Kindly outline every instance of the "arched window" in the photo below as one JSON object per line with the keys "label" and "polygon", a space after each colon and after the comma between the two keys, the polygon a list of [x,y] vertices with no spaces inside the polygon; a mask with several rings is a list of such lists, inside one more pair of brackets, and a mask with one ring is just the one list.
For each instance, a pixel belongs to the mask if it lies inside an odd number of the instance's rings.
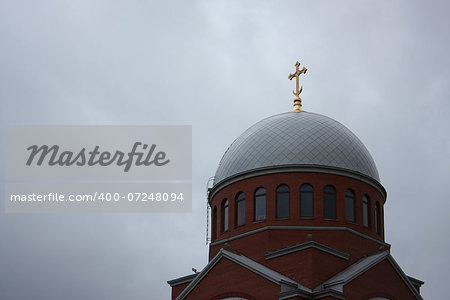
{"label": "arched window", "polygon": [[265,220],[266,218],[266,191],[263,187],[259,188],[255,191],[255,209],[254,216],[255,214],[254,220],[256,221]]}
{"label": "arched window", "polygon": [[286,185],[280,185],[276,190],[276,217],[279,218],[288,218],[289,216],[289,187]]}
{"label": "arched window", "polygon": [[345,217],[346,221],[351,222],[355,222],[355,195],[353,191],[349,189],[345,191]]}
{"label": "arched window", "polygon": [[236,199],[236,203],[235,208],[236,209],[235,216],[236,226],[240,226],[245,224],[245,194],[242,192],[241,192],[237,195]]}
{"label": "arched window", "polygon": [[218,207],[214,206],[213,211],[213,217],[212,232],[212,239],[213,241],[216,240],[217,236],[217,208]]}
{"label": "arched window", "polygon": [[313,188],[311,184],[305,183],[300,188],[300,216],[303,217],[313,217],[314,214],[313,209]]}
{"label": "arched window", "polygon": [[380,219],[381,214],[380,209],[380,205],[378,201],[376,201],[375,206],[375,223],[376,233],[380,234],[381,232],[381,217]]}
{"label": "arched window", "polygon": [[228,231],[228,225],[229,207],[229,203],[227,199],[225,199],[222,201],[221,212],[221,226],[222,232],[224,232]]}
{"label": "arched window", "polygon": [[370,228],[370,198],[366,195],[364,195],[363,198],[363,226],[366,227]]}
{"label": "arched window", "polygon": [[324,218],[327,219],[336,219],[336,191],[334,187],[330,185],[326,185],[324,189]]}

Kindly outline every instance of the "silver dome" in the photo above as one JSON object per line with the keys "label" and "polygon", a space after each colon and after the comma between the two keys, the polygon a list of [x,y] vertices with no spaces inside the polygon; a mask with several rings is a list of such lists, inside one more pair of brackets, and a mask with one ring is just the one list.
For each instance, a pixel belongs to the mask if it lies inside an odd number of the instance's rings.
{"label": "silver dome", "polygon": [[380,182],[378,172],[370,153],[356,135],[340,123],[328,117],[318,114],[307,112],[289,112],[272,116],[262,120],[248,129],[233,142],[227,150],[221,160],[215,175],[215,184],[239,174],[244,174],[259,169],[292,166],[308,166],[334,168],[340,169],[365,175]]}

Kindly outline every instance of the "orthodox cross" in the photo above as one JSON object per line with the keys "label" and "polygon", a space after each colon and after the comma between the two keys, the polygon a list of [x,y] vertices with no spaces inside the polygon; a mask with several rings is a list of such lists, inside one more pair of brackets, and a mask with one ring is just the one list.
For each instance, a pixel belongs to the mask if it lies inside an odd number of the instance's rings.
{"label": "orthodox cross", "polygon": [[307,68],[303,67],[301,70],[299,69],[300,65],[301,64],[297,61],[295,65],[296,69],[295,73],[289,75],[288,77],[291,81],[295,76],[296,80],[296,91],[292,91],[295,96],[294,101],[294,108],[291,112],[299,112],[303,111],[302,108],[302,101],[300,97],[299,96],[302,91],[303,87],[301,86],[299,90],[299,76],[302,74],[306,74]]}

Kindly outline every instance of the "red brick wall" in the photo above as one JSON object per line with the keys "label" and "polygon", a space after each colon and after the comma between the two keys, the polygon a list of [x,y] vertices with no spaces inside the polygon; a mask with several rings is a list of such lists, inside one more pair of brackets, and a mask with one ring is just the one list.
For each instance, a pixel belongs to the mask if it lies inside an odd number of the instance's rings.
{"label": "red brick wall", "polygon": [[[364,238],[350,232],[339,230],[334,231],[326,230],[278,230],[274,229],[264,231],[227,242],[233,250],[237,250],[246,256],[254,260],[264,264],[265,260],[264,253],[281,249],[308,241],[307,235],[312,234],[311,240],[318,242],[331,247],[337,250],[350,254],[349,264],[355,262],[368,253],[374,253],[379,249],[380,244]],[[210,246],[210,258],[214,257],[221,248],[227,248],[223,243]]]}
{"label": "red brick wall", "polygon": [[[285,173],[271,174],[245,179],[224,188],[215,195],[211,202],[212,207],[216,206],[218,211],[217,226],[217,241],[253,230],[271,225],[341,227],[349,228],[380,241],[384,241],[383,219],[381,222],[381,234],[375,233],[375,202],[379,201],[382,213],[385,200],[380,192],[372,186],[364,182],[344,176],[319,173]],[[226,242],[233,248],[244,255],[285,275],[311,288],[315,287],[360,259],[367,254],[376,252],[379,248],[380,244],[351,232],[342,230],[267,230]],[[313,240],[351,255],[348,261],[317,250],[305,250],[282,257],[266,260],[264,256],[266,252],[273,251],[308,241]],[[314,192],[314,217],[310,219],[300,219],[300,186],[305,183],[313,184]],[[282,220],[276,220],[276,189],[281,183],[290,186],[290,218]],[[329,184],[333,185],[336,189],[336,220],[323,220],[323,188]],[[266,220],[254,223],[254,192],[258,187],[263,187],[267,190],[266,201]],[[244,226],[235,227],[235,197],[239,192],[244,192],[246,196],[246,221]],[[348,188],[355,192],[355,223],[345,222],[345,192]],[[220,206],[224,198],[229,199],[229,231],[221,233],[221,219]],[[370,229],[363,226],[362,201],[364,193],[370,197],[371,203]],[[224,243],[210,246],[210,260],[214,257],[222,247],[226,249]],[[308,234],[313,235],[309,239]]]}
{"label": "red brick wall", "polygon": [[188,286],[190,282],[189,282],[174,286],[171,287],[172,292],[171,299],[174,300],[175,300],[178,295]]}
{"label": "red brick wall", "polygon": [[[215,266],[188,295],[185,299],[196,300],[215,300],[227,297],[242,297],[251,300],[263,300],[277,299],[280,291],[280,286],[223,257]],[[415,298],[402,279],[388,261],[384,260],[344,286],[344,292],[347,300],[368,300],[374,297],[384,297],[394,300],[407,300]],[[294,254],[289,261],[290,269],[293,270],[298,267],[303,267],[309,270],[313,274],[326,266],[326,261],[331,262],[329,258],[323,262],[323,266],[318,265],[314,266],[308,262],[311,257],[313,261],[319,262],[318,257],[313,258],[315,255],[324,256],[328,254],[322,254],[314,250],[310,249],[302,252],[303,256]],[[278,270],[274,259],[271,263],[271,268]],[[292,300],[296,299],[301,300],[301,297],[293,297]],[[334,258],[335,262],[338,262],[339,258]],[[332,297],[326,297],[325,299],[335,299]],[[283,264],[282,259],[278,263]],[[298,258],[303,262],[296,261]],[[311,286],[316,286],[314,282]],[[175,299],[175,294],[171,299]]]}
{"label": "red brick wall", "polygon": [[266,266],[298,282],[311,289],[315,288],[337,273],[345,268],[348,264],[346,260],[312,248],[304,250],[267,260]]}
{"label": "red brick wall", "polygon": [[[379,201],[381,208],[381,216],[384,215],[383,210],[384,199],[382,195],[372,186],[361,181],[344,176],[318,173],[301,173],[285,173],[271,174],[249,178],[227,186],[218,192],[211,201],[211,207],[217,206],[218,212],[217,240],[229,237],[268,225],[345,226],[354,229],[379,240],[384,241],[384,221],[381,217],[381,234],[375,234],[375,202]],[[314,188],[314,219],[300,219],[299,188],[304,183],[311,183]],[[276,220],[276,188],[281,184],[287,184],[290,188],[290,218],[286,220]],[[329,184],[333,185],[336,189],[336,200],[337,220],[333,221],[323,219],[323,188]],[[259,187],[264,187],[267,191],[266,221],[261,222],[254,222],[254,192]],[[240,192],[244,192],[246,196],[246,221],[244,226],[235,227],[235,197]],[[345,222],[345,192],[349,188],[355,192],[356,223]],[[364,194],[370,195],[371,203],[371,225],[368,229],[363,226],[362,205],[362,198]],[[229,231],[222,234],[220,225],[222,217],[220,211],[221,203],[225,197],[229,200]]]}
{"label": "red brick wall", "polygon": [[[379,244],[360,237],[352,233],[343,231],[304,231],[290,230],[269,230],[228,242],[233,250],[237,250],[244,255],[285,275],[293,279],[310,288],[314,288],[340,271],[359,260],[366,254],[375,252],[379,249]],[[307,233],[312,233],[312,240],[316,241],[346,253],[352,253],[348,260],[343,259],[316,249],[308,249],[302,250],[282,256],[266,260],[264,253],[276,250],[297,244],[307,240]],[[222,245],[211,246],[211,256],[215,255],[222,248],[226,248]]]}
{"label": "red brick wall", "polygon": [[215,266],[186,297],[187,300],[199,299],[206,300],[211,300],[227,296],[244,296],[250,300],[255,299],[274,300],[278,300],[278,294],[281,290],[280,286],[231,261],[226,258],[222,258]]}
{"label": "red brick wall", "polygon": [[368,300],[374,297],[383,297],[394,300],[403,300],[416,299],[404,282],[389,262],[388,260],[384,260],[357,278],[352,281],[344,287],[344,292],[347,296],[346,300]]}

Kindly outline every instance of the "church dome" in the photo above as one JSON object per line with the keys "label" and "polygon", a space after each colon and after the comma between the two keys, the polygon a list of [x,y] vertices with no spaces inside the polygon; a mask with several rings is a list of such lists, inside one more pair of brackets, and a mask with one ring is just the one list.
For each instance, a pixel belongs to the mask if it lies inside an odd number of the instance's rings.
{"label": "church dome", "polygon": [[314,113],[301,111],[303,112],[288,112],[272,116],[262,120],[249,128],[232,143],[223,156],[216,172],[214,183],[217,184],[238,175],[243,175],[255,171],[285,169],[289,167],[299,169],[315,168],[348,172],[370,178],[378,182],[380,181],[376,166],[370,154],[358,137],[342,124],[328,117]]}

